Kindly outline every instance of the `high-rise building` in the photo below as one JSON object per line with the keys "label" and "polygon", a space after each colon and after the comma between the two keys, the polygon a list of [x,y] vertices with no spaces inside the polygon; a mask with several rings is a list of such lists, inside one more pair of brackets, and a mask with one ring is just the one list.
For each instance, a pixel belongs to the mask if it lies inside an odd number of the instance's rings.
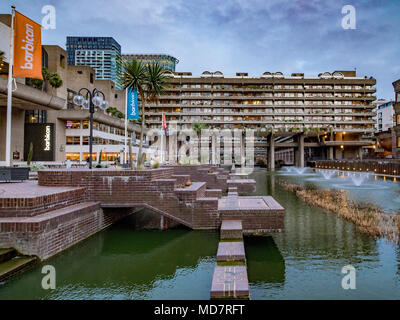
{"label": "high-rise building", "polygon": [[121,47],[116,40],[111,37],[74,37],[68,36],[66,46],[68,54],[68,65],[89,66],[95,70],[95,77],[99,80],[110,80],[114,82],[117,90],[122,89],[120,84],[122,69]]}
{"label": "high-rise building", "polygon": [[372,111],[376,112],[376,114],[375,118],[376,122],[375,126],[377,131],[379,132],[386,131],[392,128],[394,124],[393,118],[394,114],[393,101],[390,100],[381,99],[374,101],[372,104],[377,107]]}
{"label": "high-rise building", "polygon": [[158,62],[165,70],[169,70],[170,71],[175,72],[176,64],[178,64],[179,60],[174,57],[167,54],[123,54],[122,57],[125,60],[130,60],[134,59],[146,65],[150,64],[154,62]]}
{"label": "high-rise building", "polygon": [[[339,71],[322,73],[315,77],[305,77],[303,73],[293,73],[290,77],[286,77],[280,72],[264,72],[260,77],[249,77],[247,73],[238,73],[234,76],[226,77],[221,71],[212,72],[204,71],[201,76],[194,76],[189,72],[170,73],[170,84],[165,95],[161,96],[158,104],[146,104],[146,124],[154,129],[162,126],[162,113],[166,114],[167,122],[175,121],[179,129],[190,129],[195,122],[202,122],[213,128],[254,128],[258,135],[255,145],[255,154],[261,157],[267,156],[267,149],[271,148],[277,152],[291,148],[298,154],[299,149],[306,159],[331,159],[360,158],[363,154],[363,148],[372,147],[374,141],[369,138],[374,131],[373,105],[376,80],[371,77],[358,77],[355,71]],[[271,142],[271,131],[273,138]]]}

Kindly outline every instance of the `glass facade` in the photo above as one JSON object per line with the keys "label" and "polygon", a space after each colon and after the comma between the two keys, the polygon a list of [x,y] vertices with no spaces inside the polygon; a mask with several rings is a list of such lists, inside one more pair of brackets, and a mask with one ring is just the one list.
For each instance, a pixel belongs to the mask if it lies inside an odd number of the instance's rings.
{"label": "glass facade", "polygon": [[67,37],[67,42],[66,46],[68,54],[68,65],[83,65],[92,67],[96,73],[96,79],[105,80],[112,80],[115,84],[115,88],[120,91],[122,88],[120,84],[122,69],[121,47],[112,37]]}
{"label": "glass facade", "polygon": [[25,113],[25,123],[47,123],[47,111],[45,110],[26,110]]}

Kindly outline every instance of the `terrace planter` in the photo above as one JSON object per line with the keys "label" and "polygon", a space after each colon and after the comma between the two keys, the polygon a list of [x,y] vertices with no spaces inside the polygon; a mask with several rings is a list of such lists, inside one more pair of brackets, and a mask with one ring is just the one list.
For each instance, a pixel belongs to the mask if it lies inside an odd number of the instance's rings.
{"label": "terrace planter", "polygon": [[18,181],[28,180],[29,178],[29,174],[30,168],[26,167],[0,167],[0,182],[3,181],[7,182],[12,181]]}

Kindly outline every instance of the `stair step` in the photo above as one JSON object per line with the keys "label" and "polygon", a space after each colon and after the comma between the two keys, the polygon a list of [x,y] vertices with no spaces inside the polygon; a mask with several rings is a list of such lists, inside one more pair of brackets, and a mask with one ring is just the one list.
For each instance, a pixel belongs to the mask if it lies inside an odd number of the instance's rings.
{"label": "stair step", "polygon": [[221,226],[220,232],[221,240],[239,240],[243,239],[243,234],[242,221],[240,220],[223,220]]}
{"label": "stair step", "polygon": [[7,261],[13,258],[17,255],[17,251],[15,249],[11,248],[6,248],[4,249],[0,249],[0,263]]}
{"label": "stair step", "polygon": [[210,293],[210,299],[249,299],[250,297],[249,287],[247,274],[247,270],[246,266],[215,266]]}
{"label": "stair step", "polygon": [[242,241],[226,241],[224,242],[220,242],[218,247],[217,256],[217,262],[246,262],[244,244]]}
{"label": "stair step", "polygon": [[19,256],[7,261],[0,264],[0,281],[3,281],[15,275],[24,271],[35,264],[37,262],[37,258],[36,257],[26,256]]}

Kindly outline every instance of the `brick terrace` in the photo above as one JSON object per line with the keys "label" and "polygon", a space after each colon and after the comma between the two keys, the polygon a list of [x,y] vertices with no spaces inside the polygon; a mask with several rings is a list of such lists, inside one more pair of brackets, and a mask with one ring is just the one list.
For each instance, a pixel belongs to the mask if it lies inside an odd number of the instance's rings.
{"label": "brick terrace", "polygon": [[[227,197],[223,197],[221,188],[215,188],[222,185],[226,189],[229,180],[224,179],[230,174],[219,168],[196,166],[180,166],[179,170],[173,167],[145,170],[73,169],[42,170],[38,172],[38,182],[28,182],[16,184],[0,184],[0,190],[4,190],[0,197],[0,247],[14,247],[26,254],[35,254],[42,258],[46,258],[106,227],[134,211],[145,207],[163,216],[166,221],[173,221],[194,229],[218,229],[223,218],[241,218],[246,233],[256,233],[282,231],[283,225],[284,209],[270,197],[238,197],[237,192],[240,187],[232,187]],[[210,189],[207,181],[199,181],[201,174],[214,179]],[[185,186],[189,179],[193,182],[190,186]],[[163,222],[163,229],[168,226]]]}

